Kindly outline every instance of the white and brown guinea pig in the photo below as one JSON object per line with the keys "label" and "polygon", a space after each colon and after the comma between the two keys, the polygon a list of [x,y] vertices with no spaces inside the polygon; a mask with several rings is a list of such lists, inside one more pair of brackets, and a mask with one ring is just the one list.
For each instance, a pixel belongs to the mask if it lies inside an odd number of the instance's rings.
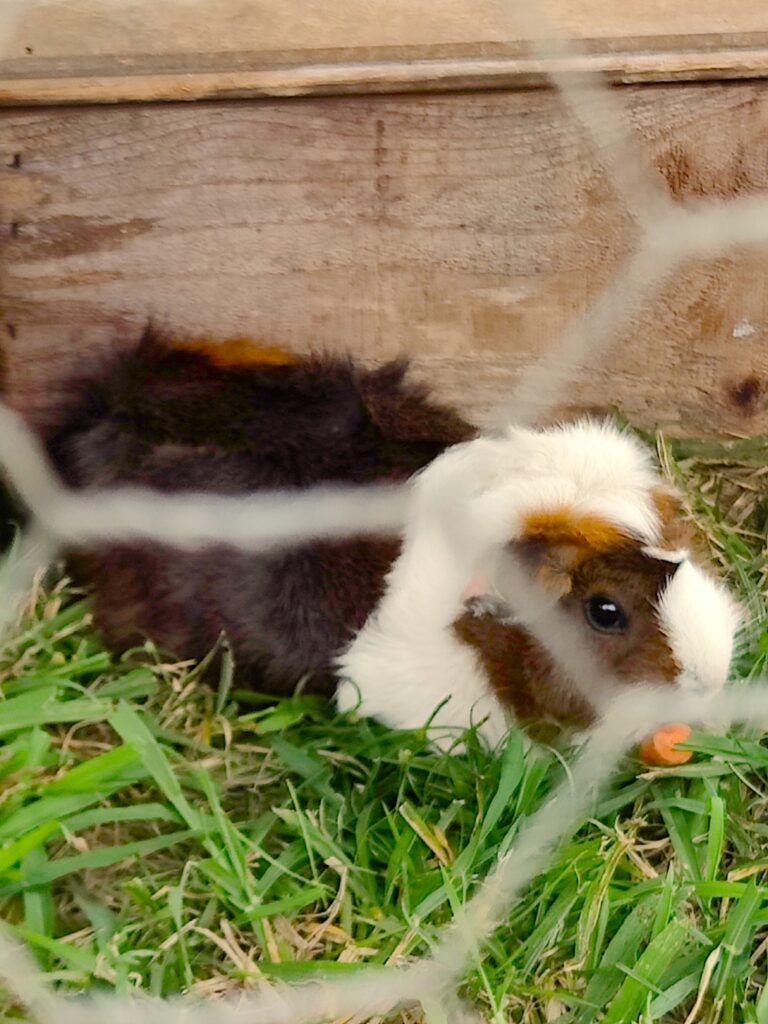
{"label": "white and brown guinea pig", "polygon": [[202,491],[237,495],[267,489],[414,479],[405,536],[313,542],[279,552],[253,553],[217,546],[191,553],[141,541],[70,552],[71,571],[92,589],[96,622],[110,646],[123,650],[147,637],[179,657],[201,659],[225,632],[234,652],[238,685],[278,694],[290,693],[299,683],[395,727],[421,727],[433,716],[435,725],[464,728],[476,723],[490,744],[501,738],[509,721],[589,724],[607,688],[646,682],[706,691],[719,689],[726,680],[736,625],[735,607],[719,584],[692,561],[677,503],[655,472],[644,449],[611,426],[584,422],[538,431],[513,429],[499,438],[481,437],[458,416],[406,381],[402,363],[364,371],[345,359],[296,357],[249,343],[171,342],[149,329],[134,350],[117,358],[94,378],[72,382],[67,401],[38,428],[57,471],[72,488],[139,483],[164,492]]}

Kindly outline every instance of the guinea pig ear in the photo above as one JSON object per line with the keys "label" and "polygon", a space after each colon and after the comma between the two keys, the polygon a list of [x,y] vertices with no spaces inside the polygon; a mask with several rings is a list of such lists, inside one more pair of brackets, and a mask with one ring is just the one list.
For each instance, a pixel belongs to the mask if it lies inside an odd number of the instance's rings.
{"label": "guinea pig ear", "polygon": [[561,542],[550,544],[542,540],[525,538],[509,544],[510,551],[547,590],[555,592],[558,597],[565,597],[573,589],[573,572],[584,556],[583,548],[577,544]]}
{"label": "guinea pig ear", "polygon": [[674,576],[688,556],[687,551],[681,549],[671,550],[649,546],[645,546],[640,549],[647,560],[651,569],[657,574],[659,590],[666,585]]}
{"label": "guinea pig ear", "polygon": [[698,554],[706,556],[699,540],[696,532],[687,516],[683,500],[679,493],[665,483],[651,489],[651,496],[659,517],[660,538],[665,549],[685,549],[686,554],[690,554],[692,550],[696,550]]}
{"label": "guinea pig ear", "polygon": [[644,555],[651,559],[665,564],[665,565],[673,567],[673,572],[688,556],[688,552],[684,549],[668,549],[652,546],[644,546],[641,550]]}

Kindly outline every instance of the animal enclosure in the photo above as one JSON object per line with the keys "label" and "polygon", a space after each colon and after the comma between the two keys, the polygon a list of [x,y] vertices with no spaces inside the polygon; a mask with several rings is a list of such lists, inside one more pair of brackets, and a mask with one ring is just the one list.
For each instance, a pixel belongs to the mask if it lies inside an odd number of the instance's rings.
{"label": "animal enclosure", "polygon": [[[148,316],[175,331],[214,336],[255,335],[272,347],[349,349],[369,364],[408,352],[419,376],[477,420],[499,426],[501,407],[540,389],[548,416],[551,381],[569,386],[575,345],[598,365],[567,393],[567,410],[621,407],[635,422],[683,434],[755,435],[739,442],[658,439],[657,453],[705,532],[711,554],[751,613],[725,690],[706,706],[691,694],[640,692],[591,732],[578,757],[528,745],[514,727],[496,758],[470,739],[466,754],[447,758],[429,747],[424,732],[392,732],[353,715],[330,717],[305,694],[267,705],[231,690],[232,674],[214,693],[191,664],[115,659],[94,636],[87,606],[63,583],[34,587],[25,618],[0,649],[0,913],[38,958],[32,969],[0,934],[0,1004],[26,1005],[42,1024],[103,1022],[357,1022],[403,1010],[403,1021],[462,1022],[762,1021],[768,1013],[765,741],[708,729],[692,735],[687,768],[645,772],[621,753],[667,718],[761,728],[768,719],[765,518],[766,341],[765,280],[768,237],[768,26],[762,2],[715,15],[700,2],[608,4],[601,0],[541,5],[579,49],[513,27],[526,2],[280,4],[257,0],[169,3],[17,0],[0,73],[3,356],[8,398],[34,420],[43,420],[59,379],[138,335]],[[0,461],[27,492],[33,521],[22,542],[22,584],[68,540],[141,536],[181,546],[306,538],[324,515],[345,533],[377,516],[391,528],[402,510],[367,491],[345,510],[318,506],[317,492],[231,503],[186,497],[169,509],[160,496],[72,495],[51,480],[18,420],[0,402]],[[592,80],[594,69],[614,79],[613,97]],[[141,997],[191,995],[179,1004]],[[646,300],[666,270],[667,289]],[[233,998],[195,1006],[194,996]]]}
{"label": "animal enclosure", "polygon": [[[595,151],[556,93],[542,86],[542,72],[567,68],[577,77],[604,68],[620,85],[633,126],[675,198],[752,195],[768,185],[768,28],[762,4],[743,4],[724,20],[689,0],[670,17],[660,4],[626,4],[619,18],[609,3],[561,4],[559,25],[589,48],[578,60],[535,59],[501,0],[480,5],[450,2],[439,20],[428,3],[390,20],[380,8],[344,4],[332,18],[305,4],[283,5],[277,20],[269,5],[228,1],[203,18],[199,4],[158,5],[149,18],[136,6],[22,4],[19,21],[0,68],[0,229],[4,238],[0,296],[8,386],[17,407],[45,407],[55,378],[102,350],[134,339],[150,316],[174,331],[216,336],[249,335],[297,351],[350,351],[369,363],[407,353],[417,374],[478,423],[531,363],[621,268],[637,234]],[[691,261],[634,322],[619,346],[570,393],[568,410],[620,407],[636,422],[682,434],[758,434],[768,427],[768,293],[764,254],[735,250],[723,258]]]}

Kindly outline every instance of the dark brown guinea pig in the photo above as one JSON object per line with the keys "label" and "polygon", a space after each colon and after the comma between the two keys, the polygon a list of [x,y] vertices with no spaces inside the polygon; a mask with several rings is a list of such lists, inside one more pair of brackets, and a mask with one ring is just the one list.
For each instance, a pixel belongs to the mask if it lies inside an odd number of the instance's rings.
{"label": "dark brown guinea pig", "polygon": [[[404,481],[451,444],[473,437],[474,430],[454,413],[429,401],[421,389],[405,381],[405,364],[395,362],[373,371],[362,370],[345,358],[299,358],[247,342],[173,342],[149,328],[135,350],[119,357],[97,380],[87,379],[72,387],[71,400],[45,441],[54,466],[72,488],[139,483],[163,492],[200,491],[233,496],[273,488],[303,488],[322,483],[359,484],[376,481]],[[381,597],[384,577],[398,551],[398,538],[312,543],[275,553],[255,554],[224,547],[188,552],[146,543],[117,544],[71,555],[71,569],[93,592],[95,621],[110,646],[121,650],[150,638],[160,647],[186,658],[203,658],[225,632],[234,652],[238,684],[281,694],[291,692],[304,676],[309,690],[333,693],[332,659],[351,641]]]}

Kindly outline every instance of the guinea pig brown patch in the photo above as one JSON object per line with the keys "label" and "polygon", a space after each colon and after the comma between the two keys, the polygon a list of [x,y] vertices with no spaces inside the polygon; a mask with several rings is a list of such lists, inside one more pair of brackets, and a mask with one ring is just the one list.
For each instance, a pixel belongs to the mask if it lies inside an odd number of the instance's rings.
{"label": "guinea pig brown patch", "polygon": [[204,339],[172,342],[174,348],[202,355],[215,366],[221,368],[256,366],[287,366],[294,365],[300,361],[297,356],[278,347],[263,345],[253,339],[245,338],[234,338],[218,342],[214,339]]}
{"label": "guinea pig brown patch", "polygon": [[490,684],[499,700],[512,710],[517,720],[531,731],[531,726],[536,724],[535,735],[541,739],[550,738],[544,728],[544,723],[558,723],[564,725],[587,726],[595,720],[594,712],[573,689],[568,680],[537,641],[522,627],[503,622],[489,614],[478,615],[468,612],[454,623],[453,630],[459,639],[473,648],[478,656]]}
{"label": "guinea pig brown patch", "polygon": [[567,507],[544,512],[531,513],[524,521],[522,533],[525,541],[544,542],[550,545],[563,544],[589,549],[592,553],[610,550],[626,542],[626,535],[615,525],[597,516],[577,514]]}
{"label": "guinea pig brown patch", "polygon": [[[573,571],[571,592],[561,601],[562,607],[583,621],[593,651],[604,668],[615,677],[624,681],[649,682],[672,682],[680,675],[681,667],[674,656],[658,619],[657,606],[660,597],[677,568],[677,564],[646,555],[636,546],[628,544],[621,548],[583,561]],[[613,633],[601,633],[591,628],[585,618],[585,607],[590,597],[604,596],[619,604],[627,619],[626,629]]]}

